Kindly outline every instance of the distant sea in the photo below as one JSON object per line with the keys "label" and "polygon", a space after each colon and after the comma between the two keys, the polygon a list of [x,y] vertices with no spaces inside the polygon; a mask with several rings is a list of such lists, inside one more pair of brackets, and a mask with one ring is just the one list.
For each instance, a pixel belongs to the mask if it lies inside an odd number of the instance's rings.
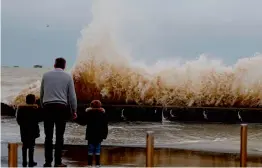
{"label": "distant sea", "polygon": [[11,67],[1,67],[1,102],[8,102],[12,100],[20,91],[38,80],[41,80],[41,78],[43,74],[44,73],[51,69],[51,68],[31,68]]}

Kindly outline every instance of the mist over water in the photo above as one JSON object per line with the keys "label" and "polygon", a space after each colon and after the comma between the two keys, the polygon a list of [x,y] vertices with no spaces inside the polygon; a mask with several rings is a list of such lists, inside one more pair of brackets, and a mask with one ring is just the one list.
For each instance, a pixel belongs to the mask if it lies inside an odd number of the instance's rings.
{"label": "mist over water", "polygon": [[[223,13],[219,17],[211,13],[207,16],[201,13],[194,16],[194,10],[200,10],[199,5],[191,11],[194,20],[188,21],[189,16],[185,15],[184,20],[179,20],[179,18],[170,14],[172,6],[165,5],[164,9],[157,5],[157,1],[150,1],[153,5],[149,8],[150,2],[145,0],[144,5],[137,5],[132,1],[103,1],[97,0],[93,2],[93,20],[86,28],[81,31],[81,37],[78,42],[78,55],[74,66],[71,71],[74,79],[78,100],[82,102],[88,102],[93,99],[103,99],[103,103],[111,103],[120,104],[127,103],[187,106],[221,106],[254,107],[262,105],[262,54],[254,52],[254,56],[238,59],[233,65],[225,65],[222,59],[214,59],[205,54],[200,54],[194,59],[190,59],[174,56],[170,57],[172,49],[163,53],[163,46],[171,46],[168,48],[176,48],[175,44],[179,44],[179,40],[173,44],[171,40],[176,31],[184,27],[180,25],[188,25],[188,33],[185,37],[190,41],[191,32],[201,31],[199,27],[192,27],[190,24],[207,21],[213,26],[221,28],[221,24],[225,22]],[[22,91],[16,99],[14,103],[19,103],[23,101],[23,96],[31,91],[39,96],[39,82]],[[237,35],[245,32],[242,27],[235,29],[229,28],[227,33]],[[221,38],[227,35],[218,31],[217,36]],[[208,33],[212,34],[214,32],[208,32],[210,26],[202,29]],[[209,1],[208,5],[214,8],[216,5]],[[161,58],[161,53],[168,55],[166,57]],[[181,11],[177,11],[176,14],[181,14]],[[233,20],[237,18],[226,18]],[[170,19],[170,24],[166,21]]]}

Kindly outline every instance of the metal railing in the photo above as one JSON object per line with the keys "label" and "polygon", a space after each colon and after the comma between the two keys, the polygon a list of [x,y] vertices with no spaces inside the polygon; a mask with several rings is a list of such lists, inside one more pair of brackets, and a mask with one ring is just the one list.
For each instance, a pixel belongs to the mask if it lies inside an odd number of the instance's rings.
{"label": "metal railing", "polygon": [[[247,167],[247,124],[241,124],[240,135],[240,167]],[[147,132],[146,141],[146,167],[154,167],[154,133],[153,131],[149,131]],[[18,144],[16,143],[9,143],[8,146],[8,166],[11,167],[17,167],[18,163],[17,161],[18,157]]]}

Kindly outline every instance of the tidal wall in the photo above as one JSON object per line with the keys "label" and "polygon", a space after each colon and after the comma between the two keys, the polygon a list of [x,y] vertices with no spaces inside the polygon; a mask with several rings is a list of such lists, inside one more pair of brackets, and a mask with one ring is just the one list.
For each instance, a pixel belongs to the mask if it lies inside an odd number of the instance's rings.
{"label": "tidal wall", "polygon": [[163,117],[167,119],[167,120],[174,121],[195,122],[208,122],[235,123],[262,123],[262,108],[233,108],[227,107],[229,108],[215,107],[193,107],[191,108],[167,108],[167,109],[163,111]]}
{"label": "tidal wall", "polygon": [[[138,106],[115,106],[105,105],[107,106],[103,106],[103,107],[106,111],[107,116],[109,121],[113,122],[128,121],[143,121],[158,122],[162,121],[162,110],[159,108],[149,107],[145,108]],[[79,105],[78,107],[78,111],[79,117],[84,112],[87,105]]]}
{"label": "tidal wall", "polygon": [[[135,121],[160,122],[164,120],[170,121],[185,122],[208,123],[214,123],[214,122],[231,124],[236,123],[262,123],[262,107],[254,108],[243,108],[221,107],[176,107],[168,106],[170,107],[152,106],[126,105],[104,105],[108,119],[109,122]],[[12,107],[1,102],[1,116],[15,116],[15,109]],[[81,123],[81,117],[88,105],[83,104],[79,104],[77,110],[79,118],[77,122]]]}
{"label": "tidal wall", "polygon": [[[171,107],[149,106],[136,106],[138,105],[130,106],[125,105],[119,106],[121,105],[110,106],[108,105],[104,107],[106,111],[109,121],[117,121],[115,122],[124,121],[143,121],[156,122],[160,122],[164,120],[171,121],[185,122],[208,123],[212,123],[217,122],[233,124],[234,123],[262,123],[262,108],[233,108],[227,107],[229,108],[215,107]],[[83,113],[86,106],[84,105],[80,105],[78,111],[80,117],[82,112]]]}

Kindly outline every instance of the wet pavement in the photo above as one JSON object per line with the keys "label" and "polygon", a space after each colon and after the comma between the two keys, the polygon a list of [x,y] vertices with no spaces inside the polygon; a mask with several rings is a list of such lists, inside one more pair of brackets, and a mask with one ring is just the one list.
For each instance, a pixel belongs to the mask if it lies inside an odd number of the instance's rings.
{"label": "wet pavement", "polygon": [[[109,133],[107,138],[104,142],[104,144],[145,144],[146,131],[154,131],[155,141],[156,144],[164,144],[169,145],[185,143],[206,142],[218,142],[231,143],[235,143],[239,142],[240,134],[240,124],[189,124],[174,122],[155,123],[145,122],[123,122],[121,123],[113,123],[109,124]],[[1,142],[20,142],[19,126],[14,118],[2,118],[1,123]],[[85,135],[85,127],[79,125],[75,123],[67,123],[65,134],[65,144],[86,144]],[[248,124],[248,139],[250,145],[257,145],[261,144],[262,140],[262,124]],[[36,141],[38,143],[44,143],[44,134],[43,123],[40,123],[40,127],[41,135]]]}
{"label": "wet pavement", "polygon": [[[214,142],[212,143],[192,143],[172,145],[173,146],[165,145],[156,145],[155,148],[167,148],[169,149],[174,148],[178,150],[180,149],[184,150],[193,151],[198,151],[216,153],[222,153],[239,154],[239,148],[240,144],[225,144],[222,142]],[[68,145],[66,144],[63,151],[63,163],[67,164],[69,168],[70,167],[83,167],[87,166],[87,147],[84,145]],[[112,152],[114,152],[118,155],[125,156],[117,159],[115,157],[114,162],[113,160],[114,165],[120,165],[123,167],[129,166],[127,164],[122,164],[123,160],[127,161],[129,165],[135,164],[135,162],[131,161],[133,156],[130,153],[130,157],[127,153],[123,153],[119,150],[120,153],[116,153],[118,149],[124,146],[127,150],[131,147],[137,147],[137,151],[141,147],[145,147],[145,145],[132,145],[124,145],[113,146],[114,149],[110,152],[111,151],[103,151],[107,153],[102,153],[102,155],[105,155],[104,158]],[[37,161],[39,167],[42,167],[44,163],[44,148],[43,144],[37,144],[35,151],[35,161]],[[1,143],[1,167],[8,167],[8,147],[7,143]],[[258,157],[262,156],[262,148],[258,148],[255,146],[249,145],[248,151],[248,155],[254,157]],[[18,148],[18,166],[22,166],[22,160],[21,143]],[[103,160],[101,162],[103,165],[103,161],[106,167],[113,167],[108,165],[112,161],[107,161]],[[107,148],[107,149],[111,147],[107,145],[102,147],[102,149]]]}
{"label": "wet pavement", "polygon": [[[179,148],[190,148],[214,151],[215,150],[219,151],[239,152],[240,132],[240,124],[188,124],[173,122],[156,123],[136,122],[127,122],[125,123],[111,123],[109,126],[109,134],[107,139],[102,143],[105,145],[145,145],[146,141],[146,131],[154,131],[155,141],[156,146],[171,146]],[[17,124],[15,118],[2,118],[1,123],[1,142],[2,146],[1,151],[1,166],[7,166],[7,154],[8,156],[7,147],[7,142],[20,142],[19,126]],[[262,153],[262,124],[248,124],[248,151],[255,153]],[[68,123],[65,134],[65,144],[86,145],[85,136],[85,127],[72,123]],[[77,158],[64,158],[65,163],[71,166],[83,166],[86,164],[85,159],[77,161]],[[37,148],[35,154],[39,166],[42,166],[44,162],[44,153],[43,148]],[[44,144],[44,138],[43,123],[40,123],[41,136],[36,141],[37,144]],[[19,155],[19,163],[21,166],[21,157]],[[21,150],[19,148],[19,154],[21,155]]]}
{"label": "wet pavement", "polygon": [[[8,144],[4,143],[2,143],[1,146],[1,167],[8,167]],[[38,164],[37,168],[38,167],[42,167],[44,163],[44,149],[41,147],[36,147],[35,152],[35,160]],[[21,167],[22,165],[22,157],[21,144],[18,148],[18,166]],[[71,167],[78,166],[77,164],[74,164],[74,162],[70,162],[70,161],[64,158],[63,157],[64,163]]]}

